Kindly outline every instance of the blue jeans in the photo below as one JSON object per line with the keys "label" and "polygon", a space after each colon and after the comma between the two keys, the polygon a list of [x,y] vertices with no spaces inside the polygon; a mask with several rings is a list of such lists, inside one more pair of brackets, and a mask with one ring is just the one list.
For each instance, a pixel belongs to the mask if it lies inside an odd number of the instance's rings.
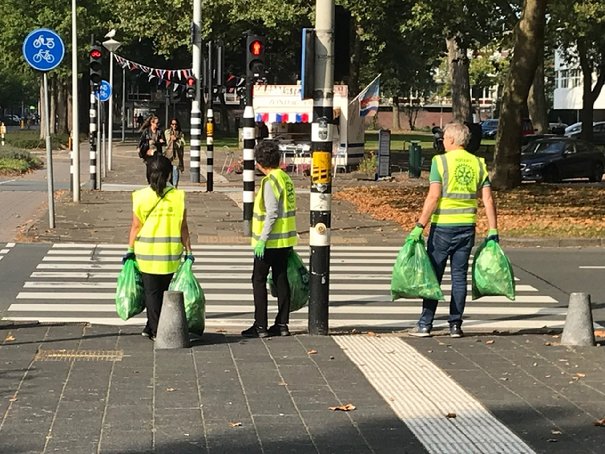
{"label": "blue jeans", "polygon": [[[454,325],[461,326],[467,293],[467,275],[469,259],[475,238],[475,226],[445,227],[437,225],[432,225],[430,231],[428,240],[427,251],[437,276],[439,283],[441,283],[448,258],[450,258],[450,262],[452,281],[449,322],[450,326]],[[427,327],[431,330],[438,302],[434,300],[424,299],[422,313],[418,323],[419,327]]]}
{"label": "blue jeans", "polygon": [[173,165],[172,179],[172,183],[175,188],[178,186],[179,178],[179,170],[178,165]]}

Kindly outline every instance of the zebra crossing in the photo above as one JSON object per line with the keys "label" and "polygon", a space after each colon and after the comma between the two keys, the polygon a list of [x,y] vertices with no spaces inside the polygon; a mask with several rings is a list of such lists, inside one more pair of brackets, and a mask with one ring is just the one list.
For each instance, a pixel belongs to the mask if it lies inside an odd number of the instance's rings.
{"label": "zebra crossing", "polygon": [[15,243],[5,243],[4,246],[0,247],[0,260],[2,260],[11,250],[15,245]]}
{"label": "zebra crossing", "polygon": [[[117,276],[121,267],[121,258],[126,248],[124,244],[53,244],[24,284],[14,303],[9,306],[5,319],[15,321],[61,322],[88,322],[94,324],[124,325],[128,324],[141,325],[146,321],[144,313],[125,322],[115,314],[114,298]],[[390,293],[391,273],[399,248],[386,246],[337,246],[331,247],[330,276],[330,327],[335,329],[390,330],[409,328],[415,325],[421,309],[421,299],[391,300]],[[253,320],[253,298],[251,284],[252,250],[246,245],[202,245],[194,247],[195,260],[194,271],[206,295],[206,330],[239,330],[250,325]],[[503,297],[486,297],[466,303],[465,330],[510,330],[563,327],[567,310],[556,299],[540,293],[536,288],[517,279],[517,297],[514,303]],[[446,327],[450,286],[449,269],[446,269],[442,288],[447,299],[438,306],[435,328]],[[291,330],[307,330],[307,307],[291,314]],[[307,264],[310,250],[305,245],[296,249]],[[276,301],[270,296],[269,320],[276,314]]]}

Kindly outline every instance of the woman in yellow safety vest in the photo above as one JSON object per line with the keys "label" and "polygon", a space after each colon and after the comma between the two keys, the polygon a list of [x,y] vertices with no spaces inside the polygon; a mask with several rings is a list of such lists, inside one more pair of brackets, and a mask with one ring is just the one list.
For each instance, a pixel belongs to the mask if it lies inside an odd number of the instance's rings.
{"label": "woman in yellow safety vest", "polygon": [[172,171],[172,164],[168,158],[159,155],[147,160],[147,173],[150,185],[133,193],[133,215],[129,238],[129,247],[123,261],[132,258],[136,260],[142,275],[147,313],[147,323],[141,335],[155,339],[164,293],[168,288],[171,280],[180,263],[184,248],[187,259],[194,260],[191,251],[190,236],[187,223],[184,191],[174,188],[169,182]]}
{"label": "woman in yellow safety vest", "polygon": [[[252,226],[252,238],[251,243],[254,249],[254,261],[252,278],[255,310],[255,322],[250,328],[242,331],[242,336],[249,337],[286,336],[290,335],[288,327],[290,307],[290,293],[287,275],[287,267],[288,257],[297,242],[296,221],[296,199],[294,185],[288,174],[279,168],[281,156],[277,143],[269,140],[264,140],[255,146],[255,157],[257,167],[265,176],[262,180],[254,202]],[[274,325],[267,329],[267,278],[270,268],[277,292],[278,310]]]}

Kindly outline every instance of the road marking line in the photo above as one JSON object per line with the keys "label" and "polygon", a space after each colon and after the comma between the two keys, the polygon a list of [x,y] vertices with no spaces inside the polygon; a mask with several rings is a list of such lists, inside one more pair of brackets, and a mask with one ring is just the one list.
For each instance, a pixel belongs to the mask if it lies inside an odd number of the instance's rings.
{"label": "road marking line", "polygon": [[[430,453],[459,452],[469,452],[491,453],[495,452],[518,453],[534,453],[531,448],[490,413],[487,409],[440,369],[401,339],[390,337],[347,336],[335,336],[334,340],[357,366],[376,390],[423,444]],[[456,413],[456,418],[447,418],[447,413]]]}

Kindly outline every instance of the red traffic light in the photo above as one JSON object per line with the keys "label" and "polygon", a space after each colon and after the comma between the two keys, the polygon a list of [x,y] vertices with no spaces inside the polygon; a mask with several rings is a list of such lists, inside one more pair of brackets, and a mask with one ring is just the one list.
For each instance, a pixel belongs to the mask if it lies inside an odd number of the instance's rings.
{"label": "red traffic light", "polygon": [[89,53],[89,57],[92,59],[99,59],[102,57],[102,53],[100,49],[96,48],[93,48]]}
{"label": "red traffic light", "polygon": [[194,87],[196,83],[196,79],[193,77],[188,77],[186,81],[186,85],[189,87]]}
{"label": "red traffic light", "polygon": [[250,43],[249,48],[250,53],[254,56],[258,56],[257,57],[261,55],[263,51],[263,43],[259,40],[255,40]]}

